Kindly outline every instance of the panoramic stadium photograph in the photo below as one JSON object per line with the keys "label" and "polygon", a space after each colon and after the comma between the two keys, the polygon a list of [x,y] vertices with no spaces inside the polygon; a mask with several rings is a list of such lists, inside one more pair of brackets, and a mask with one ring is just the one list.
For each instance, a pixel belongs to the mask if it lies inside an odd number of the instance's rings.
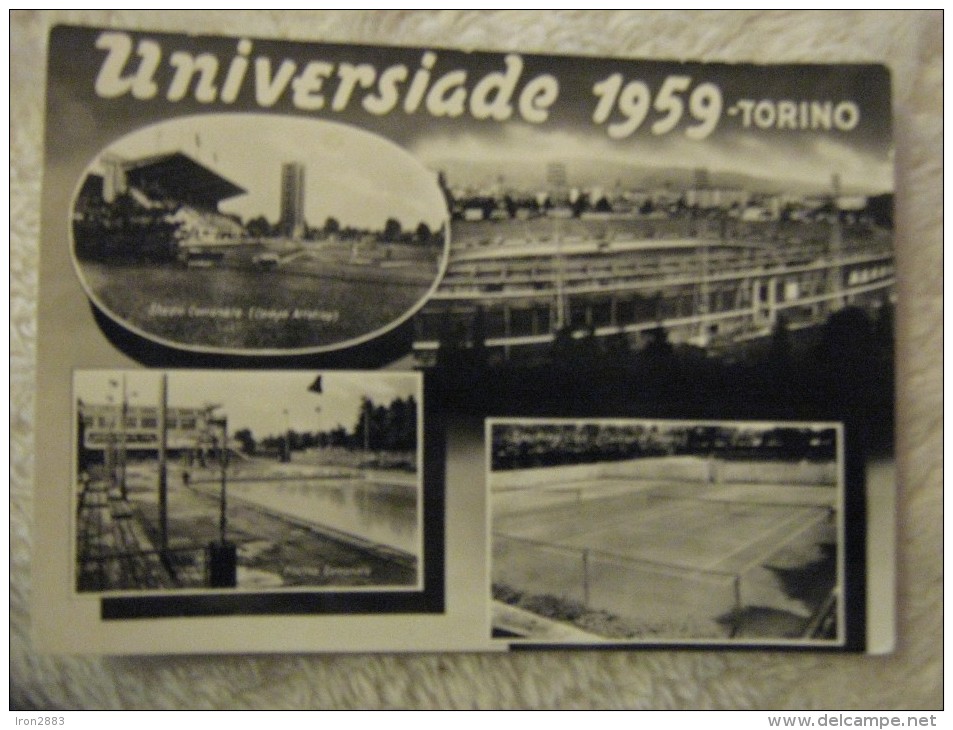
{"label": "panoramic stadium photograph", "polygon": [[73,382],[76,426],[74,500],[75,589],[80,594],[198,590],[265,591],[300,589],[315,591],[410,590],[421,585],[423,553],[422,422],[422,387],[419,374],[409,373],[178,370],[174,371],[76,370]]}
{"label": "panoramic stadium photograph", "polygon": [[589,157],[571,157],[573,140],[561,140],[565,149],[546,150],[545,137],[533,148],[537,157],[523,164],[514,149],[513,160],[464,160],[439,158],[427,164],[441,170],[450,206],[452,238],[448,268],[439,286],[415,318],[414,359],[424,367],[455,366],[458,360],[477,357],[490,368],[533,367],[542,363],[566,364],[586,351],[618,363],[658,342],[720,358],[756,353],[781,331],[796,344],[847,308],[872,320],[889,316],[895,297],[890,180],[879,164],[853,161],[851,166],[870,171],[865,179],[818,158],[793,169],[790,150],[765,150],[778,164],[752,159],[678,155],[633,159],[593,147]]}
{"label": "panoramic stadium photograph", "polygon": [[843,432],[839,424],[630,420],[492,419],[487,422],[491,560],[492,637],[543,644],[707,642],[834,645],[843,640]]}
{"label": "panoramic stadium photograph", "polygon": [[154,342],[194,351],[263,354],[333,350],[362,342],[399,325],[416,310],[435,286],[445,264],[448,229],[446,202],[436,176],[394,143],[362,129],[325,121],[263,114],[212,114],[171,119],[142,128],[115,141],[97,155],[76,187],[72,208],[73,252],[78,274],[94,304],[119,325]]}
{"label": "panoramic stadium photograph", "polygon": [[835,149],[818,129],[797,135],[765,135],[757,141],[723,128],[703,141],[655,140],[652,145],[605,140],[582,125],[559,130],[510,128],[497,136],[470,134],[421,140],[410,150],[440,175],[452,219],[449,262],[436,290],[413,318],[413,359],[451,409],[483,418],[551,416],[824,421],[854,420],[862,425],[859,439],[872,456],[890,455],[894,428],[894,317],[897,279],[893,248],[893,172],[889,125],[864,139],[840,138]]}

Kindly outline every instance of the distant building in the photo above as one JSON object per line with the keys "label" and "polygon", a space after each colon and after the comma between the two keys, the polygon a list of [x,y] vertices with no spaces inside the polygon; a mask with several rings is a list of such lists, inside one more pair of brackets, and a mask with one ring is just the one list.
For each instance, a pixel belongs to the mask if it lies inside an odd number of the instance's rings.
{"label": "distant building", "polygon": [[546,180],[548,186],[554,198],[562,199],[567,195],[568,179],[567,167],[565,163],[557,162],[552,162],[547,165]]}
{"label": "distant building", "polygon": [[282,164],[281,176],[280,225],[281,232],[285,235],[292,238],[299,238],[303,236],[305,230],[304,207],[304,186],[305,170],[302,164],[295,162]]}
{"label": "distant building", "polygon": [[[129,404],[124,409],[121,405],[88,403],[80,401],[78,405],[78,413],[82,430],[81,447],[91,451],[101,451],[122,446],[129,451],[155,452],[159,444],[159,407]],[[208,408],[193,408],[171,407],[167,413],[166,424],[168,449],[177,451],[195,448],[200,445],[210,443],[213,431],[209,423],[210,416]]]}
{"label": "distant building", "polygon": [[101,198],[105,203],[112,204],[118,196],[125,194],[128,190],[128,186],[122,159],[113,155],[103,155],[101,161],[104,170],[102,180]]}
{"label": "distant building", "polygon": [[[108,463],[116,458],[137,459],[152,459],[157,457],[160,449],[160,414],[158,406],[91,403],[79,401],[77,405],[78,427],[78,447],[81,464]],[[211,409],[207,407],[181,407],[169,406],[166,415],[166,450],[170,457],[204,461],[220,447],[222,434],[219,425],[214,421]],[[229,435],[227,447],[232,452],[240,451],[241,443]]]}
{"label": "distant building", "polygon": [[726,210],[734,206],[745,206],[749,203],[751,196],[747,191],[737,188],[696,187],[685,190],[685,201],[688,206],[693,208]]}

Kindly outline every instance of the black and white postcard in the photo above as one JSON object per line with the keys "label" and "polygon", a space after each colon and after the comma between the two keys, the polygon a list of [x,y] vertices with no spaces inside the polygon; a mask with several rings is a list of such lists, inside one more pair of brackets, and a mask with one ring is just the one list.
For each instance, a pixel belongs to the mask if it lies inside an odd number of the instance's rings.
{"label": "black and white postcard", "polygon": [[894,495],[894,348],[893,155],[890,72],[877,65],[736,65],[429,48],[350,45],[61,26],[50,32],[39,298],[36,539],[36,639],[46,650],[113,653],[260,651],[502,651],[560,647],[761,647],[880,652],[892,647],[892,534],[871,525],[890,525]]}

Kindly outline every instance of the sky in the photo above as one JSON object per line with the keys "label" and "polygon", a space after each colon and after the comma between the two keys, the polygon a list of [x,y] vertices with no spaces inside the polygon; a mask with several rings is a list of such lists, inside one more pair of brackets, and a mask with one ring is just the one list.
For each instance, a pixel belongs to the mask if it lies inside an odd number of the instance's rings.
{"label": "sky", "polygon": [[[244,220],[262,215],[272,222],[279,220],[281,166],[287,162],[299,162],[305,166],[305,218],[310,225],[321,227],[333,215],[342,225],[381,230],[389,217],[397,218],[406,230],[414,230],[423,221],[434,231],[440,228],[446,216],[444,201],[434,174],[398,146],[380,136],[353,127],[322,120],[262,114],[210,114],[172,119],[145,127],[113,143],[105,152],[130,160],[179,150],[248,192],[221,202],[220,211],[237,214]],[[101,173],[98,159],[91,171]]]}
{"label": "sky", "polygon": [[[168,407],[200,407],[210,404],[220,404],[217,414],[227,416],[230,434],[242,428],[250,428],[257,438],[284,433],[287,428],[299,431],[326,431],[342,426],[350,432],[354,427],[362,398],[366,396],[379,405],[389,405],[394,399],[412,396],[421,404],[420,375],[412,372],[386,371],[357,372],[339,371],[233,371],[194,370],[168,372]],[[158,404],[161,373],[156,371],[77,370],[74,374],[74,397],[92,404],[121,403],[122,383],[125,377],[127,400],[132,405],[152,406]],[[312,393],[308,388],[320,373],[322,380],[322,394]]]}
{"label": "sky", "polygon": [[[450,132],[419,140],[411,150],[425,164],[436,169],[454,170],[454,163],[476,162],[482,172],[493,166],[506,179],[521,180],[521,173],[534,169],[541,188],[545,186],[544,170],[547,162],[575,163],[590,169],[597,169],[600,162],[610,163],[617,170],[619,165],[629,164],[636,168],[681,169],[707,168],[711,173],[735,173],[823,188],[829,184],[833,173],[839,174],[844,188],[858,188],[873,194],[893,190],[893,155],[890,149],[866,150],[831,135],[798,135],[779,140],[753,134],[726,135],[715,141],[691,141],[679,135],[664,138],[636,139],[617,143],[603,135],[586,132],[511,125],[489,139],[473,132]],[[467,179],[448,173],[450,185],[487,185],[497,180]],[[605,179],[602,184],[611,186],[615,179]]]}

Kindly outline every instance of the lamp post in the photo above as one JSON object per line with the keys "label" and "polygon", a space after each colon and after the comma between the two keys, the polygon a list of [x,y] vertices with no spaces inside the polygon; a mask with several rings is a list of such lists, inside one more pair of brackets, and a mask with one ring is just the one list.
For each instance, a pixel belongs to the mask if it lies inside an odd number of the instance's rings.
{"label": "lamp post", "polygon": [[283,462],[290,463],[291,459],[291,437],[290,418],[288,409],[284,409],[283,414],[285,418],[284,447]]}
{"label": "lamp post", "polygon": [[122,396],[120,420],[120,445],[119,478],[120,494],[123,500],[127,499],[126,468],[127,455],[126,448],[126,424],[128,408],[127,380],[125,375],[122,376]]}
{"label": "lamp post", "polygon": [[[117,468],[116,466],[118,459],[117,415],[118,407],[114,407],[114,403],[113,396],[108,392],[105,397],[109,410],[109,430],[104,451],[104,463],[103,463],[105,475],[108,480],[108,485],[109,489],[113,488],[117,480]],[[114,382],[110,380],[110,385]]]}
{"label": "lamp post", "polygon": [[168,548],[168,496],[167,473],[168,428],[167,424],[168,406],[168,373],[162,373],[160,381],[158,423],[159,435],[158,462],[157,467],[158,491],[159,531],[160,550],[164,556]]}
{"label": "lamp post", "polygon": [[370,439],[370,419],[371,411],[370,402],[367,396],[363,396],[361,402],[361,407],[360,411],[363,435],[362,451],[359,464],[362,475],[367,467]]}
{"label": "lamp post", "polygon": [[[119,390],[119,403],[115,406],[113,421],[114,427],[112,431],[110,440],[113,444],[112,462],[110,472],[112,485],[119,487],[121,498],[126,499],[125,474],[125,424],[127,405],[125,391],[126,387],[125,376],[120,381],[109,379],[109,387]],[[107,401],[113,403],[112,395],[107,395]]]}
{"label": "lamp post", "polygon": [[228,433],[227,418],[223,417],[218,419],[208,418],[208,425],[220,428],[221,432],[221,438],[219,446],[219,452],[221,471],[220,494],[219,539],[209,544],[209,584],[213,587],[235,587],[237,583],[237,550],[236,545],[227,541],[227,497]]}
{"label": "lamp post", "polygon": [[371,402],[367,398],[365,401],[364,438],[364,460],[367,461],[369,457],[370,437]]}
{"label": "lamp post", "polygon": [[227,418],[223,417],[219,419],[210,419],[208,423],[212,426],[218,427],[221,431],[221,437],[219,449],[220,475],[220,504],[219,527],[219,542],[224,545],[226,541],[227,525],[227,442],[228,437]]}
{"label": "lamp post", "polygon": [[[126,374],[123,374],[121,381],[121,401],[119,407],[119,419],[117,457],[116,469],[117,473],[116,480],[119,486],[121,498],[125,500],[128,496],[127,485],[127,445],[126,432],[129,407],[129,397]],[[110,387],[120,388],[120,381],[109,380]]]}

